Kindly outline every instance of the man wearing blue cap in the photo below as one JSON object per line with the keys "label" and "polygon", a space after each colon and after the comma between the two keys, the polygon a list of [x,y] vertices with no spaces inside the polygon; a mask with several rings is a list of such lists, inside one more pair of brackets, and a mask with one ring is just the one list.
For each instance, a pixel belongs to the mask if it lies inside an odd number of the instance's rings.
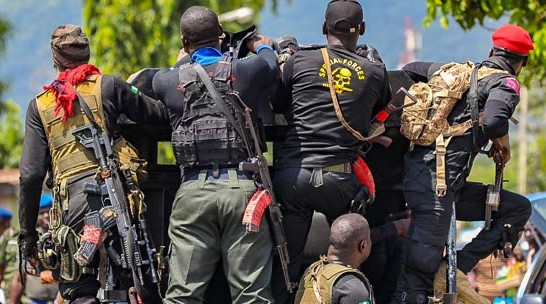
{"label": "man wearing blue cap", "polygon": [[[53,282],[51,271],[49,270],[40,271],[39,275],[25,275],[25,286],[22,285],[20,273],[17,272],[12,282],[11,291],[9,297],[9,303],[45,304],[55,300],[58,290],[58,284]],[[48,230],[49,224],[49,210],[51,209],[53,201],[53,195],[46,193],[41,195],[36,229],[40,235]]]}
{"label": "man wearing blue cap", "polygon": [[8,296],[12,278],[16,271],[16,261],[18,249],[17,240],[17,232],[13,229],[11,227],[12,212],[5,208],[0,208],[0,285],[5,296]]}

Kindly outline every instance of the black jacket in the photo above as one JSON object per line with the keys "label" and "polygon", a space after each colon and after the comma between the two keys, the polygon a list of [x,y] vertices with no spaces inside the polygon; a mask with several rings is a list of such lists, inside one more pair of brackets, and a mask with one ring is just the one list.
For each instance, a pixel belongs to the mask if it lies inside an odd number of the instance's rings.
{"label": "black jacket", "polygon": [[[446,161],[447,185],[456,191],[463,185],[470,172],[473,161],[477,153],[477,148],[483,147],[489,139],[500,138],[508,133],[509,120],[519,102],[519,86],[513,68],[500,57],[494,56],[483,62],[485,66],[503,70],[509,73],[500,73],[491,75],[479,80],[477,89],[478,99],[478,109],[483,112],[482,124],[478,131],[476,144],[474,143],[471,128],[462,136],[453,138],[447,148]],[[427,191],[424,189],[435,189],[436,165],[436,159],[434,153],[434,145],[424,147],[416,145],[414,150],[406,154],[406,174],[403,189],[413,191]],[[443,64],[427,62],[414,62],[402,68],[416,81],[425,81]],[[450,124],[463,122],[471,118],[471,113],[466,93],[447,118]]]}
{"label": "black jacket", "polygon": [[[282,82],[272,106],[277,113],[289,113],[293,121],[279,152],[276,167],[321,167],[346,162],[354,162],[362,143],[343,127],[335,113],[324,63],[320,50],[302,50],[293,55],[284,65]],[[372,116],[390,100],[390,86],[387,72],[383,63],[377,61],[373,63],[367,59],[341,46],[328,46],[335,87],[343,115],[350,126],[367,137]]]}
{"label": "black jacket", "polygon": [[[37,106],[36,99],[32,99],[29,104],[26,115],[25,126],[25,133],[22,156],[20,166],[20,192],[19,196],[20,202],[19,218],[22,236],[36,235],[35,229],[43,183],[48,170],[51,166],[51,158],[47,139]],[[121,78],[109,75],[102,75],[101,90],[104,113],[107,127],[110,134],[115,135],[118,129],[117,120],[122,113],[132,120],[139,123],[161,124],[166,122],[166,110],[160,102],[140,93]]]}

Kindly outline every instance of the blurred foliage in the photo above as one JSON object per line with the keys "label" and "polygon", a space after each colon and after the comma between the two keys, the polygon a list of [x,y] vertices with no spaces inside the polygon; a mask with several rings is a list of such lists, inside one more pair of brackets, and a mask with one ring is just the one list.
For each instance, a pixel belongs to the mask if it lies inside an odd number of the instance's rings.
{"label": "blurred foliage", "polygon": [[[116,74],[125,78],[134,72],[146,67],[167,67],[174,64],[181,45],[179,30],[179,22],[181,14],[189,7],[195,5],[201,5],[209,7],[218,14],[224,13],[238,8],[245,7],[252,8],[254,16],[248,22],[241,24],[234,22],[222,24],[225,30],[235,32],[246,28],[259,19],[259,14],[266,0],[189,0],[185,1],[169,0],[122,0],[100,1],[84,0],[83,16],[85,32],[91,37],[92,61],[100,68],[102,72]],[[272,7],[276,7],[276,0],[272,0]]]}
{"label": "blurred foliage", "polygon": [[468,30],[478,25],[482,27],[488,18],[497,20],[503,17],[508,17],[510,23],[516,24],[526,29],[530,34],[535,44],[535,49],[530,55],[529,63],[522,75],[521,79],[529,86],[531,80],[546,84],[546,27],[544,27],[546,20],[546,1],[542,0],[467,0],[463,1],[453,0],[426,0],[427,6],[427,16],[424,21],[424,25],[427,26],[433,21],[439,18],[442,26],[447,27],[449,23],[448,17],[451,16],[463,29]]}
{"label": "blurred foliage", "polygon": [[20,107],[12,101],[9,101],[4,104],[4,110],[0,117],[0,141],[0,169],[17,168],[19,164],[22,152],[23,134],[23,126],[20,117]]}
{"label": "blurred foliage", "polygon": [[158,154],[157,164],[162,165],[175,165],[176,161],[172,147],[171,142],[159,142],[158,145],[158,150],[157,154]]}
{"label": "blurred foliage", "polygon": [[[504,172],[506,181],[503,185],[505,189],[517,192],[520,181],[518,179],[520,169],[518,163],[520,145],[527,144],[527,153],[526,164],[527,176],[526,193],[546,191],[546,133],[544,133],[546,126],[546,116],[545,89],[539,88],[529,89],[527,121],[527,142],[525,143],[518,137],[517,128],[512,123],[510,127],[511,131],[510,137],[511,145],[511,160],[507,165]],[[484,155],[480,155],[476,159],[470,175],[469,180],[477,181],[490,184],[494,183],[494,165],[492,161]],[[522,116],[521,107],[517,107],[514,117],[520,119]]]}
{"label": "blurred foliage", "polygon": [[[7,20],[1,16],[0,17],[0,59],[4,54],[6,49],[7,41],[10,36],[11,25],[10,24]],[[2,98],[3,94],[7,89],[7,85],[1,78],[0,80],[0,115],[6,110],[6,106],[3,99]]]}

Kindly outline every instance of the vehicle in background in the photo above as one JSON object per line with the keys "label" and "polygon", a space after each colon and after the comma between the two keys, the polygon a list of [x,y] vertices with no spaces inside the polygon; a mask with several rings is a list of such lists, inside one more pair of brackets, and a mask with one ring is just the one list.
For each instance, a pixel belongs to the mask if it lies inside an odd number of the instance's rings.
{"label": "vehicle in background", "polygon": [[527,196],[530,200],[532,204],[532,214],[526,227],[525,232],[519,245],[526,251],[530,253],[536,250],[532,257],[531,261],[516,294],[515,304],[542,304],[546,303],[546,191],[539,193],[534,193]]}

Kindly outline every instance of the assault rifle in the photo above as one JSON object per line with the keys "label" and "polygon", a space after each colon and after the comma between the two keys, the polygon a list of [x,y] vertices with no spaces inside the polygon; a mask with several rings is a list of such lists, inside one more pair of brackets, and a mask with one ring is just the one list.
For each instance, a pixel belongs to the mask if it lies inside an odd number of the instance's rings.
{"label": "assault rifle", "polygon": [[[95,122],[78,128],[73,131],[73,135],[77,138],[82,146],[93,151],[95,156],[99,163],[99,172],[96,177],[104,207],[109,209],[114,213],[115,223],[121,244],[121,254],[117,254],[113,247],[107,248],[111,262],[124,269],[132,270],[135,285],[141,286],[145,284],[144,271],[143,266],[148,265],[152,283],[159,283],[153,260],[155,251],[150,248],[152,243],[148,236],[146,224],[142,223],[143,219],[139,219],[139,228],[132,224],[129,206],[122,181],[122,172],[114,154],[109,136],[106,131],[102,131]],[[109,268],[108,283],[104,293],[106,300],[116,294],[116,290],[106,290],[114,286],[113,270]],[[142,258],[140,246],[146,246],[146,259]],[[96,248],[90,249],[96,251]]]}
{"label": "assault rifle", "polygon": [[[269,171],[265,157],[262,152],[259,140],[255,130],[251,115],[251,110],[239,99],[240,106],[242,106],[244,113],[244,120],[250,131],[250,135],[254,148],[250,161],[242,162],[238,165],[241,171],[251,172],[254,176],[259,189],[264,190],[270,195],[271,201],[268,206],[267,218],[280,261],[287,289],[289,292],[293,292],[295,284],[290,281],[288,267],[290,260],[287,248],[287,243],[284,229],[282,221],[282,214],[279,205],[276,200]],[[243,140],[248,140],[248,137]]]}
{"label": "assault rifle", "polygon": [[485,229],[489,230],[491,226],[492,216],[492,211],[497,211],[500,203],[500,193],[502,189],[503,183],[503,166],[500,154],[496,151],[493,155],[493,159],[495,163],[495,185],[488,185],[486,198],[485,219]]}

